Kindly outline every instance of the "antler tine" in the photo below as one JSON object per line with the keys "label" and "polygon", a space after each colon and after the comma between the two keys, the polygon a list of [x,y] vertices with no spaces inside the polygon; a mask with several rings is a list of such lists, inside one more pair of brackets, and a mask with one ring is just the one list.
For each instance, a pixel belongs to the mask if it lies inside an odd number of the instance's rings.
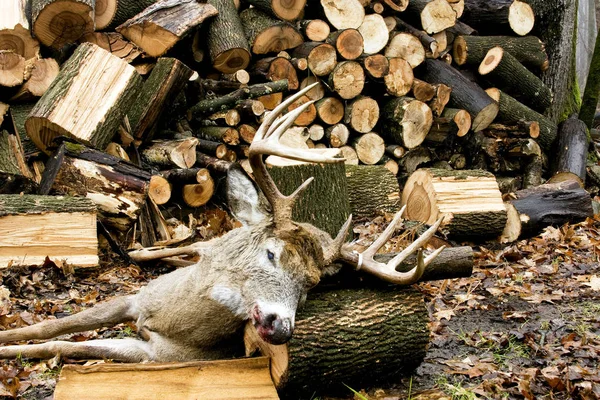
{"label": "antler tine", "polygon": [[323,248],[323,259],[324,257],[323,265],[330,265],[333,261],[339,257],[342,250],[342,245],[343,245],[352,221],[352,214],[350,214],[348,218],[344,224],[339,231],[336,237],[328,246]]}

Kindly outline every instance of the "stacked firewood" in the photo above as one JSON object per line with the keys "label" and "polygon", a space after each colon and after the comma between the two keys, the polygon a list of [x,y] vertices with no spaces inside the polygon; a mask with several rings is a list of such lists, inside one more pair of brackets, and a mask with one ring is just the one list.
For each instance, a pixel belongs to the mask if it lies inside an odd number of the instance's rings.
{"label": "stacked firewood", "polygon": [[[160,210],[171,205],[204,206],[216,190],[215,176],[227,170],[233,161],[243,161],[258,126],[266,114],[297,89],[321,82],[289,109],[313,102],[282,139],[288,146],[306,148],[337,147],[348,164],[374,166],[351,174],[365,178],[352,181],[358,191],[381,185],[382,170],[418,192],[399,194],[399,187],[387,192],[384,205],[370,199],[362,202],[388,209],[389,201],[409,203],[408,216],[430,222],[440,213],[469,215],[457,227],[448,221],[446,232],[462,232],[476,224],[475,235],[494,236],[500,233],[508,218],[501,194],[542,184],[542,172],[554,167],[584,179],[581,161],[571,149],[560,163],[549,156],[558,133],[556,122],[542,114],[552,102],[553,92],[537,76],[550,65],[542,40],[530,35],[536,21],[535,8],[521,0],[386,0],[256,1],[212,0],[208,2],[161,0],[122,2],[114,0],[7,0],[8,9],[0,15],[0,113],[3,117],[0,153],[1,193],[65,194],[87,196],[97,205],[101,223],[115,232],[125,233],[145,246],[176,241],[185,225],[169,226]],[[446,195],[434,181],[443,175],[474,182],[457,184],[443,207],[431,208]],[[576,145],[568,149],[586,147],[586,138],[575,128]],[[454,200],[458,192],[471,203],[472,209]],[[476,187],[489,179],[491,193]],[[433,168],[431,173],[412,174],[424,167]],[[424,189],[426,201],[418,201]]]}

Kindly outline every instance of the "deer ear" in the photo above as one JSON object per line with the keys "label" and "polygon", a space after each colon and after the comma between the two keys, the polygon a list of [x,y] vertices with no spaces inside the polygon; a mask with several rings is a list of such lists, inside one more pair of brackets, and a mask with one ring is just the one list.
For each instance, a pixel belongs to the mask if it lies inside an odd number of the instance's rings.
{"label": "deer ear", "polygon": [[227,177],[227,196],[230,209],[234,216],[244,225],[253,225],[270,221],[271,217],[266,201],[260,192],[258,192],[254,184],[241,167],[234,167],[229,169]]}

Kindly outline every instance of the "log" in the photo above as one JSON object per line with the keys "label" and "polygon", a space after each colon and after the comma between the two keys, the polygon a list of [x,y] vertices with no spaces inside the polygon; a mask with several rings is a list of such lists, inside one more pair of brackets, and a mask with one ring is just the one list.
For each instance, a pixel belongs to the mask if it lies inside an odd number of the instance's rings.
{"label": "log", "polygon": [[[362,35],[364,46],[364,54],[370,55],[378,53],[383,49],[384,49],[389,39],[389,33],[385,22],[382,16],[378,14],[369,14],[371,15],[366,15],[362,23],[358,28],[358,32]],[[391,4],[391,0],[389,0]]]}
{"label": "log", "polygon": [[117,1],[115,14],[112,20],[109,24],[109,28],[113,29],[130,19],[134,17],[148,7],[157,2],[157,0],[130,0],[125,2],[123,1]]}
{"label": "log", "polygon": [[146,200],[151,174],[121,159],[78,144],[65,142],[47,162],[40,186],[40,194],[47,194],[51,192],[75,196],[89,197],[98,206],[99,219],[104,225],[112,227],[121,232],[125,232],[135,223]]}
{"label": "log", "polygon": [[323,126],[318,124],[312,124],[308,129],[309,135],[309,139],[315,141],[319,141],[323,138],[325,134],[325,130]]}
{"label": "log", "polygon": [[24,79],[26,65],[23,57],[11,51],[4,50],[0,50],[0,87],[13,87],[21,85],[23,83]]}
{"label": "log", "polygon": [[356,151],[358,159],[364,164],[369,165],[377,164],[383,156],[385,151],[385,144],[383,139],[376,133],[372,132],[361,135],[351,142]]}
{"label": "log", "polygon": [[209,4],[213,6],[218,11],[218,15],[212,19],[207,31],[207,45],[213,68],[226,74],[230,74],[240,70],[244,69],[249,65],[251,57],[250,51],[243,27],[233,0],[209,0]]}
{"label": "log", "polygon": [[363,54],[364,46],[364,42],[363,37],[357,29],[352,28],[349,28],[331,32],[326,41],[329,44],[335,47],[341,58],[347,60],[354,60]]}
{"label": "log", "polygon": [[395,176],[398,175],[398,174],[400,170],[398,162],[384,154],[381,158],[377,165],[380,165],[387,169],[391,173]]}
{"label": "log", "polygon": [[395,57],[399,57],[407,61],[413,69],[417,67],[425,60],[425,49],[417,37],[409,33],[399,32],[393,34],[385,50],[385,56],[389,58]]}
{"label": "log", "polygon": [[549,67],[549,62],[544,43],[538,38],[534,36],[517,37],[509,36],[459,36],[454,39],[453,46],[453,58],[458,65],[479,65],[484,59],[488,51],[495,47],[500,47],[511,54],[520,62],[530,68],[545,71]]}
{"label": "log", "polygon": [[313,101],[317,101],[325,97],[325,87],[317,77],[313,76],[308,76],[303,79],[300,85],[300,89],[304,89],[305,87],[318,82],[319,84],[314,87],[304,94]]}
{"label": "log", "polygon": [[39,59],[34,61],[31,67],[31,74],[29,78],[11,98],[11,102],[25,102],[34,100],[42,96],[48,89],[50,85],[59,74],[59,65],[54,59],[48,58],[50,59]]}
{"label": "log", "polygon": [[[105,400],[114,399],[115,392],[131,400],[158,400],[174,396],[182,400],[189,400],[197,398],[225,398],[233,400],[256,398],[271,400],[279,399],[269,373],[269,360],[265,357],[257,357],[243,359],[199,361],[181,363],[121,364],[100,364],[83,366],[77,365],[64,365],[54,395],[55,400],[64,400],[76,398],[85,398],[91,400]],[[233,386],[231,382],[238,382]]]}
{"label": "log", "polygon": [[113,156],[118,157],[126,161],[131,161],[129,156],[122,146],[120,144],[113,142],[112,142],[106,147],[105,152],[108,154]]}
{"label": "log", "polygon": [[148,195],[152,200],[155,204],[160,205],[166,204],[170,200],[172,192],[172,188],[171,184],[165,177],[158,175],[153,175],[150,180],[148,188]]}
{"label": "log", "polygon": [[443,62],[438,60],[427,59],[424,63],[426,67],[424,78],[427,82],[434,83],[442,83],[452,88],[452,91],[450,96],[452,105],[456,108],[465,109],[471,114],[472,120],[472,129],[476,132],[485,129],[495,118],[498,113],[499,108],[497,103],[476,84],[470,81],[454,68]]}
{"label": "log", "polygon": [[407,218],[424,222],[431,225],[439,218],[444,217],[440,229],[448,235],[456,237],[466,237],[479,240],[500,235],[507,221],[507,214],[495,176],[486,171],[476,170],[451,171],[438,169],[421,169],[413,173],[407,181],[402,194],[402,205],[407,205]]}
{"label": "log", "polygon": [[251,50],[253,54],[259,54],[276,53],[285,50],[294,48],[302,44],[303,40],[302,36],[294,26],[287,22],[275,19],[266,14],[254,8],[250,8],[240,12],[240,17],[245,34],[248,39]]}
{"label": "log", "polygon": [[243,124],[238,127],[238,129],[239,135],[242,141],[248,144],[252,143],[253,140],[256,133],[256,129],[254,126],[247,124]]}
{"label": "log", "polygon": [[285,345],[273,346],[261,341],[251,325],[247,325],[244,337],[247,355],[260,349],[261,353],[271,356],[271,375],[277,388],[297,397],[301,392],[309,396],[319,387],[319,394],[343,390],[340,382],[347,381],[356,387],[373,386],[388,379],[397,379],[400,374],[408,374],[423,361],[429,340],[428,317],[421,294],[410,288],[388,287],[374,289],[368,288],[337,289],[320,292],[311,291],[305,305],[298,313],[293,338]]}
{"label": "log", "polygon": [[[311,124],[315,120],[317,113],[315,105],[312,104],[294,120],[294,124],[298,126],[307,126]],[[308,96],[302,96],[291,104],[288,108],[288,112],[293,110],[311,101]]]}
{"label": "log", "polygon": [[96,228],[96,207],[90,199],[64,196],[12,195],[0,195],[0,231],[8,233],[0,236],[0,268],[7,268],[13,266],[44,265],[47,259],[59,265],[67,264],[80,267],[90,267],[98,265],[98,244]]}
{"label": "log", "polygon": [[382,78],[389,73],[389,62],[388,58],[381,54],[375,54],[367,56],[360,60],[361,63],[367,75],[372,78],[377,79]]}
{"label": "log", "polygon": [[117,0],[95,0],[94,9],[94,24],[96,30],[101,30],[105,29],[110,25],[114,18],[116,13],[117,7]]}
{"label": "log", "polygon": [[424,147],[418,147],[408,151],[399,161],[399,165],[404,173],[408,175],[412,175],[416,170],[432,161],[432,156],[431,152],[428,148]]}
{"label": "log", "polygon": [[[82,43],[63,66],[57,77],[32,110],[24,125],[28,135],[40,150],[48,152],[47,148],[56,136],[66,136],[98,149],[104,149],[111,140],[138,92],[141,86],[141,79],[133,67],[94,44]],[[111,79],[106,78],[110,73]],[[77,110],[72,112],[66,110]]]}
{"label": "log", "polygon": [[[453,109],[446,109],[440,117],[434,117],[432,127],[425,140],[432,140],[432,136],[441,136],[445,138],[447,136],[454,136],[463,137],[469,132],[471,125],[471,117],[465,110]],[[441,142],[438,140],[433,140],[436,142]]]}
{"label": "log", "polygon": [[457,17],[454,9],[450,6],[446,0],[411,0],[405,12],[406,15],[420,22],[422,28],[429,34],[440,32],[455,25]]}
{"label": "log", "polygon": [[235,128],[227,127],[209,126],[204,127],[196,129],[196,135],[203,139],[208,140],[215,142],[219,142],[234,146],[240,144],[239,136],[239,132]]}
{"label": "log", "polygon": [[409,3],[409,0],[384,0],[385,5],[386,5],[393,10],[399,12],[405,11]]}
{"label": "log", "polygon": [[190,168],[196,163],[196,147],[198,143],[198,139],[194,138],[188,138],[187,139],[160,141],[154,141],[146,148],[142,152],[142,158],[146,163],[163,168],[168,167]]}
{"label": "log", "polygon": [[325,97],[315,103],[317,115],[322,122],[328,125],[334,125],[340,122],[344,116],[344,105],[338,98],[334,97]]}
{"label": "log", "polygon": [[[241,121],[241,116],[239,112],[234,109],[225,111],[221,111],[210,115],[207,120],[201,121],[201,125],[210,127],[211,126],[219,126],[224,124],[230,127],[237,126]],[[253,101],[252,99],[248,101]],[[261,105],[263,104],[259,102]]]}
{"label": "log", "polygon": [[22,57],[26,60],[38,57],[40,52],[40,46],[38,41],[33,38],[29,30],[30,26],[26,13],[27,1],[23,0],[10,0],[3,2],[3,11],[0,15],[0,49],[10,51]]}
{"label": "log", "polygon": [[304,42],[294,49],[293,56],[297,58],[306,58],[309,70],[317,76],[324,76],[330,74],[337,64],[337,54],[335,48],[329,44],[316,42]]}
{"label": "log", "polygon": [[359,63],[354,61],[342,61],[337,64],[329,76],[329,87],[343,99],[348,100],[357,97],[363,90],[365,82],[365,74],[363,69]]}
{"label": "log", "polygon": [[327,19],[330,24],[338,30],[351,28],[356,29],[363,23],[365,16],[364,8],[358,0],[319,0]]}
{"label": "log", "polygon": [[452,87],[448,86],[444,84],[434,84],[435,92],[434,98],[428,103],[432,111],[435,116],[441,116],[446,106],[449,102],[452,91]]}
{"label": "log", "polygon": [[560,125],[558,134],[557,153],[554,157],[553,174],[568,172],[572,173],[579,177],[583,183],[585,182],[589,143],[587,133],[587,128],[584,122],[578,119],[574,114]]}
{"label": "log", "polygon": [[358,157],[356,151],[350,146],[346,145],[339,148],[341,155],[345,160],[344,164],[347,165],[358,165],[359,163]]}
{"label": "log", "polygon": [[427,52],[431,53],[434,58],[438,57],[441,50],[439,45],[436,39],[429,35],[427,33],[416,28],[397,17],[391,17],[393,21],[394,25],[394,29],[399,30],[397,31],[405,32],[418,38],[420,41],[423,47]]}
{"label": "log", "polygon": [[208,170],[204,168],[197,172],[196,178],[198,183],[188,184],[184,185],[182,191],[182,198],[187,205],[191,207],[199,207],[205,205],[213,196],[215,188],[214,182]]}
{"label": "log", "polygon": [[292,64],[288,59],[281,57],[268,57],[256,61],[249,70],[249,73],[251,77],[264,81],[276,81],[284,79],[287,79],[289,89],[294,90],[299,88],[299,83],[296,70]]}
{"label": "log", "polygon": [[539,125],[539,136],[537,140],[540,145],[545,151],[549,151],[552,147],[557,135],[558,128],[554,122],[548,118],[538,113],[496,88],[491,88],[486,90],[487,94],[499,104],[498,120],[507,123],[519,123],[519,121],[537,121]]}
{"label": "log", "polygon": [[291,0],[293,1],[285,0],[248,0],[248,3],[263,12],[270,14],[279,19],[287,21],[294,21],[302,17],[305,5],[306,5],[306,0]]}
{"label": "log", "polygon": [[381,115],[383,132],[395,143],[409,149],[415,148],[421,144],[432,126],[433,118],[430,108],[424,103],[408,97],[401,97],[390,100],[386,103],[382,109]]}
{"label": "log", "polygon": [[239,69],[234,72],[230,73],[223,73],[222,75],[222,79],[227,80],[233,82],[237,82],[243,85],[247,85],[250,81],[250,74],[244,69]]}
{"label": "log", "polygon": [[513,137],[528,136],[535,139],[539,137],[540,131],[540,124],[536,121],[521,121],[516,121],[515,125],[506,125],[498,123],[491,124],[487,129],[482,132],[488,136],[505,138],[508,137]]}
{"label": "log", "polygon": [[496,84],[500,89],[514,95],[535,110],[542,112],[548,108],[552,102],[552,93],[548,87],[536,76],[528,70],[509,53],[505,51],[500,47],[495,47],[490,49],[481,63],[478,70],[479,74],[485,77]]}
{"label": "log", "polygon": [[399,57],[389,59],[388,73],[384,77],[384,83],[388,94],[399,97],[407,94],[411,90],[414,79],[414,75],[409,62]]}
{"label": "log", "polygon": [[229,149],[225,144],[208,140],[202,139],[198,139],[197,149],[209,155],[214,156],[219,159],[224,159],[227,157]]}
{"label": "log", "polygon": [[11,114],[7,114],[6,118],[0,125],[0,194],[37,193],[38,187],[30,170],[27,164],[20,138],[14,126]]}
{"label": "log", "polygon": [[377,165],[346,165],[346,176],[348,188],[348,193],[353,219],[357,221],[366,220],[371,220],[385,212],[392,213],[399,211],[400,207],[400,189],[396,177],[385,168]]}
{"label": "log", "polygon": [[350,132],[346,125],[342,124],[336,124],[325,129],[325,136],[331,147],[338,148],[346,145],[350,136]]}
{"label": "log", "polygon": [[474,27],[484,34],[488,32],[492,34],[496,34],[509,31],[521,36],[527,35],[533,28],[535,21],[535,15],[533,9],[528,3],[518,0],[465,0],[465,9],[462,17],[462,21]]}
{"label": "log", "polygon": [[299,29],[309,41],[322,42],[326,40],[329,35],[330,31],[329,24],[321,19],[316,19],[312,20],[305,20],[299,21],[298,25]]}
{"label": "log", "polygon": [[386,153],[395,158],[401,158],[406,152],[406,151],[403,147],[398,145],[393,144],[391,145],[387,145],[386,148]]}
{"label": "log", "polygon": [[63,1],[49,0],[31,0],[31,31],[34,37],[38,39],[43,45],[59,49],[68,44],[74,43],[85,34],[89,33],[94,31],[94,0],[67,0]]}
{"label": "log", "polygon": [[264,104],[257,100],[248,99],[238,102],[235,106],[235,110],[237,110],[241,117],[246,118],[252,118],[261,117],[265,112],[265,108]]}
{"label": "log", "polygon": [[138,96],[138,101],[133,103],[128,115],[131,131],[134,137],[139,140],[148,141],[152,139],[157,124],[161,116],[165,110],[165,106],[172,103],[177,95],[184,87],[191,76],[193,71],[188,68],[185,64],[174,58],[167,58],[161,57],[157,62],[150,75],[144,83]]}
{"label": "log", "polygon": [[377,101],[370,97],[366,96],[358,96],[344,108],[344,123],[356,132],[363,133],[371,132],[379,120],[380,111]]}
{"label": "log", "polygon": [[[439,85],[437,87],[419,79],[415,78],[412,85],[412,95],[415,99],[423,102],[427,102],[433,99],[438,91]],[[449,90],[447,95],[448,101],[450,92]]]}
{"label": "log", "polygon": [[[600,74],[598,74],[598,69],[600,65],[600,40],[596,34],[596,37],[593,54],[589,56],[592,58],[589,62],[589,73],[586,74],[587,78],[585,82],[585,88],[583,93],[581,106],[579,114],[580,118],[590,130],[593,126],[594,117],[600,96]],[[577,47],[580,43],[580,40],[577,41]],[[577,61],[579,64],[579,54]],[[589,29],[593,29],[590,25]],[[587,44],[583,43],[584,47]],[[585,62],[583,64],[587,66]],[[580,84],[583,82],[577,82]]]}

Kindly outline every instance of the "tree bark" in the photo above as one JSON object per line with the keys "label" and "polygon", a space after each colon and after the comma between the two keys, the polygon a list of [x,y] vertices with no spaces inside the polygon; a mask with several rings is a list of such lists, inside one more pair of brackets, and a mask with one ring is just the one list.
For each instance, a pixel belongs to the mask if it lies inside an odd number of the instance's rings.
{"label": "tree bark", "polygon": [[252,53],[259,54],[276,53],[285,50],[295,48],[303,43],[302,35],[298,32],[296,28],[289,23],[284,21],[277,20],[262,12],[254,8],[244,10],[240,13],[240,17],[244,30],[245,34],[248,39]]}
{"label": "tree bark", "polygon": [[557,147],[557,154],[555,157],[555,164],[553,169],[553,173],[570,172],[578,176],[584,183],[586,176],[586,168],[589,142],[585,123],[574,116],[572,116],[561,124],[559,132]]}
{"label": "tree bark", "polygon": [[400,210],[400,189],[396,177],[382,166],[362,166],[346,165],[346,176],[348,188],[348,194],[353,217],[354,220],[369,220],[374,218],[384,212],[394,213]]}
{"label": "tree bark", "polygon": [[228,74],[244,69],[249,65],[251,57],[250,50],[238,12],[233,0],[209,0],[209,4],[213,5],[218,11],[218,15],[212,20],[208,28],[207,37],[209,53],[213,67],[219,71]]}

